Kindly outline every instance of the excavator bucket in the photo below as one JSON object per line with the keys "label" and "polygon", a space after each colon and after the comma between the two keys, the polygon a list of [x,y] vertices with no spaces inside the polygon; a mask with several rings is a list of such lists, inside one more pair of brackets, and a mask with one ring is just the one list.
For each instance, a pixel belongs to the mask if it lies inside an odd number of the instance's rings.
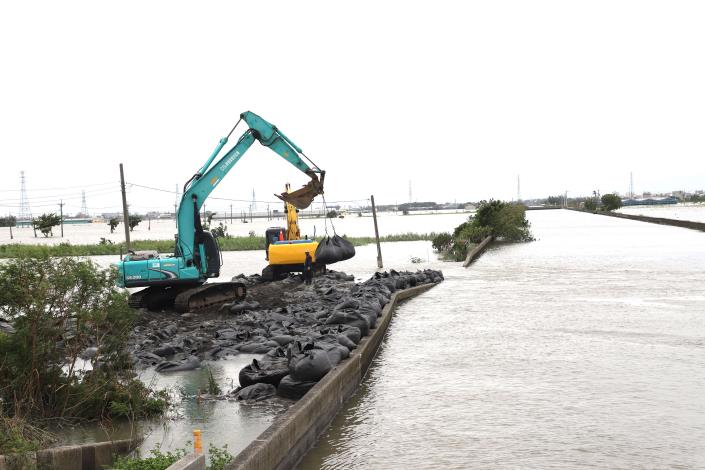
{"label": "excavator bucket", "polygon": [[305,209],[310,206],[314,198],[318,195],[323,193],[323,178],[319,180],[318,175],[312,172],[306,172],[311,177],[311,181],[301,188],[292,192],[286,192],[279,194],[275,194],[276,197],[295,206],[297,209]]}

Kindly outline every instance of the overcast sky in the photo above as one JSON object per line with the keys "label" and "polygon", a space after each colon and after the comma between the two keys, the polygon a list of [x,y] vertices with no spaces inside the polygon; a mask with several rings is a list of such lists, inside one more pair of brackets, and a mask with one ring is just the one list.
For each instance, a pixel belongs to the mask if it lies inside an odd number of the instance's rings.
{"label": "overcast sky", "polygon": [[[123,162],[128,182],[169,190],[182,185],[206,159],[244,110],[251,110],[279,127],[327,172],[327,200],[361,200],[374,193],[378,203],[407,202],[411,180],[413,200],[458,201],[517,197],[517,175],[521,176],[521,197],[542,197],[567,191],[570,195],[590,194],[593,190],[627,192],[633,170],[635,192],[705,188],[705,27],[705,3],[678,1],[414,2],[182,2],[10,1],[0,3],[0,153],[2,160],[0,213],[18,212],[20,171],[25,170],[32,212],[58,210],[57,199],[66,198],[67,212],[79,211],[81,189],[85,189],[89,211],[97,213],[120,208],[118,163]],[[212,196],[237,199],[271,200],[287,181],[298,187],[308,179],[271,151],[255,144]],[[128,201],[135,210],[169,210],[173,204],[174,194],[131,188]],[[213,199],[206,204],[217,211],[230,203]]]}

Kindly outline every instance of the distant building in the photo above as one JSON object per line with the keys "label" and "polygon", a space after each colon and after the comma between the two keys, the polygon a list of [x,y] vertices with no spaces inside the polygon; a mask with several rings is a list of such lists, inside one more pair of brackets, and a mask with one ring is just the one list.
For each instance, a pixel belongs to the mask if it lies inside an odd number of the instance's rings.
{"label": "distant building", "polygon": [[658,197],[638,199],[626,199],[622,201],[622,206],[629,206],[652,205],[662,205],[677,204],[679,201],[678,197],[670,196],[668,197]]}

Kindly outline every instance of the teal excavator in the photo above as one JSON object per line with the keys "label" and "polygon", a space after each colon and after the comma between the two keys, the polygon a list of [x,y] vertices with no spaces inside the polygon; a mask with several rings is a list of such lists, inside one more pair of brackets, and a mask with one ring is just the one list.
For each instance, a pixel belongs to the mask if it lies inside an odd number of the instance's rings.
{"label": "teal excavator", "polygon": [[[177,312],[195,311],[224,302],[243,299],[246,294],[246,285],[236,282],[206,283],[207,279],[219,277],[222,259],[217,239],[208,231],[203,229],[200,217],[200,209],[207,198],[256,140],[272,150],[311,178],[305,186],[293,192],[286,192],[276,196],[300,209],[308,207],[316,196],[323,193],[325,173],[309,159],[296,144],[287,137],[276,127],[250,111],[241,114],[239,119],[228,135],[221,140],[204,165],[186,182],[177,214],[178,232],[175,237],[174,255],[161,256],[155,251],[137,251],[128,253],[117,265],[118,273],[117,286],[129,288],[147,287],[129,296],[130,307],[156,310],[173,305]],[[242,120],[249,126],[234,146],[212,165],[234,131]]]}

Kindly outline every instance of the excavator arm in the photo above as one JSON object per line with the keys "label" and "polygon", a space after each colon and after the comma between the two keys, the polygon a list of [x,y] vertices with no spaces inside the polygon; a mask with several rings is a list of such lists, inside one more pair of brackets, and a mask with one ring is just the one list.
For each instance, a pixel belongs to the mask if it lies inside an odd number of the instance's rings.
{"label": "excavator arm", "polygon": [[[199,211],[210,194],[240,159],[256,140],[276,153],[311,178],[310,182],[302,188],[291,193],[284,192],[279,198],[301,209],[308,207],[315,196],[322,194],[325,172],[310,161],[298,146],[274,126],[250,111],[241,114],[240,121],[244,121],[249,127],[241,136],[235,145],[214,164],[213,162],[226,144],[236,125],[227,137],[222,138],[214,151],[206,162],[186,184],[178,212],[178,244],[177,253],[187,259],[200,258],[198,251],[198,236],[201,229]],[[312,165],[307,164],[304,158]]]}

